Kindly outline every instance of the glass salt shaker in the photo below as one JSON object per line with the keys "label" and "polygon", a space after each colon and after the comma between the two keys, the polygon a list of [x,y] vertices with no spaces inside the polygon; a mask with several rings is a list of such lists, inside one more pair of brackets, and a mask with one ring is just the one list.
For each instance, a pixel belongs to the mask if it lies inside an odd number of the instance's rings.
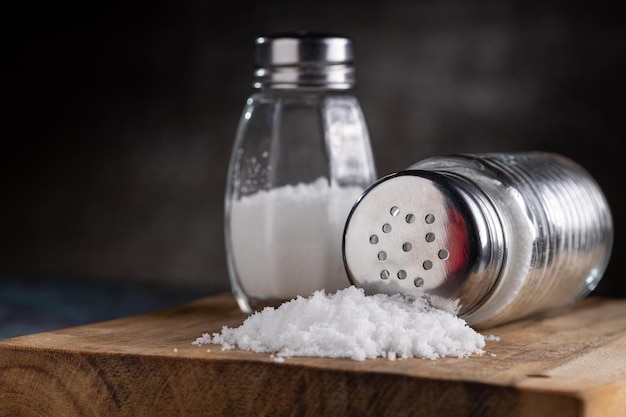
{"label": "glass salt shaker", "polygon": [[256,38],[255,51],[254,93],[247,99],[237,131],[229,168],[225,200],[225,240],[231,288],[241,310],[247,313],[322,289],[332,292],[350,285],[341,259],[341,237],[347,216],[357,197],[377,179],[366,121],[358,100],[354,95],[355,77],[352,39],[341,35],[297,32]]}
{"label": "glass salt shaker", "polygon": [[597,183],[580,165],[562,155],[540,152],[437,156],[417,163],[406,170],[381,178],[366,191],[351,211],[344,233],[343,249],[345,264],[351,282],[371,293],[400,293],[411,296],[425,296],[436,306],[455,313],[474,326],[486,327],[569,305],[588,295],[596,286],[604,273],[611,254],[613,238],[612,218],[607,201]]}

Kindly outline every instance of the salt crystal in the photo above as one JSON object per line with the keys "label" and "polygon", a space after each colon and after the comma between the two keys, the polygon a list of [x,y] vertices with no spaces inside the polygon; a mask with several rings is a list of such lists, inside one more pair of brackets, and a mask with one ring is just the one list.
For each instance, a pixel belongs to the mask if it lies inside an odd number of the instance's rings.
{"label": "salt crystal", "polygon": [[399,294],[393,295],[378,294],[366,296],[362,289],[351,286],[331,294],[321,290],[306,298],[300,296],[282,304],[278,308],[268,307],[250,316],[237,328],[223,327],[221,333],[204,334],[191,344],[221,344],[223,351],[236,348],[257,352],[270,353],[282,358],[294,356],[342,358],[348,358],[359,361],[380,357],[389,359],[461,357],[484,353],[485,337],[467,325],[464,320],[448,312],[435,308],[424,298],[413,299]]}
{"label": "salt crystal", "polygon": [[257,299],[291,299],[299,295],[308,295],[318,290],[325,289],[330,292],[347,287],[349,283],[345,270],[341,253],[342,234],[347,217],[355,201],[364,190],[359,187],[346,187],[330,186],[328,179],[322,177],[311,183],[284,186],[258,192],[233,201],[230,217],[230,227],[234,265],[237,271],[238,284],[247,296]]}

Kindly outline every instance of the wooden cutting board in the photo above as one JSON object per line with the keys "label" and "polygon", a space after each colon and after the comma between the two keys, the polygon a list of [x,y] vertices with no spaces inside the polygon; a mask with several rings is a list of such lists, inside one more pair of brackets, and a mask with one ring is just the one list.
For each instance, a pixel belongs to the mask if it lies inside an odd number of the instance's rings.
{"label": "wooden cutting board", "polygon": [[501,341],[487,342],[486,354],[463,359],[449,358],[436,360],[416,359],[391,361],[384,359],[358,361],[324,358],[288,358],[280,364],[269,355],[237,350],[225,351],[214,345],[195,346],[190,343],[203,333],[219,331],[223,325],[238,326],[244,319],[230,294],[222,294],[167,311],[0,341],[0,416],[284,416],[599,416],[626,416],[626,300],[592,298],[558,314],[526,320],[482,331],[500,337]]}

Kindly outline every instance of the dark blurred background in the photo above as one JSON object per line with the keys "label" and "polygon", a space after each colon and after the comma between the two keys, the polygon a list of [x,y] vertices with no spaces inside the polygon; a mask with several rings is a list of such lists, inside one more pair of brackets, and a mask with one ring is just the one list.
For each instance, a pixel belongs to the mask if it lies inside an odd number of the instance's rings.
{"label": "dark blurred background", "polygon": [[192,297],[229,290],[223,243],[223,198],[227,165],[238,120],[250,88],[254,39],[261,34],[294,30],[332,31],[352,36],[356,46],[358,96],[368,121],[379,175],[402,169],[427,156],[456,152],[543,150],[561,153],[579,162],[598,180],[612,207],[615,225],[614,256],[596,294],[624,297],[624,221],[625,201],[622,186],[624,168],[626,37],[623,15],[600,2],[496,1],[468,1],[464,0],[339,2],[327,0],[314,2],[272,1],[245,3],[183,0],[140,7],[127,2],[25,5],[6,19],[4,74],[5,127],[0,154],[2,195],[0,273],[5,281],[62,280],[183,289]]}

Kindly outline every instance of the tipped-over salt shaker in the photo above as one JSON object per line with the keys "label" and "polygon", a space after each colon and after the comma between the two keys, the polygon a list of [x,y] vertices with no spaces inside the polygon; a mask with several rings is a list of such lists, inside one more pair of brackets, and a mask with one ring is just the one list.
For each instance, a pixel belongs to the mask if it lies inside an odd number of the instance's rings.
{"label": "tipped-over salt shaker", "polygon": [[354,94],[355,80],[352,40],[346,36],[320,33],[297,32],[256,38],[253,92],[246,102],[237,132],[229,168],[225,201],[225,238],[231,289],[242,311],[249,313],[267,305],[272,305],[322,289],[330,292],[349,286],[341,255],[341,240],[346,218],[357,197],[377,179],[367,126],[360,104]]}
{"label": "tipped-over salt shaker", "polygon": [[597,285],[609,261],[613,240],[612,218],[607,201],[597,183],[580,165],[561,155],[542,152],[470,154],[433,157],[420,162],[403,171],[381,178],[366,191],[352,209],[344,233],[343,249],[345,265],[351,282],[371,293],[399,293],[430,298],[434,305],[455,312],[473,326],[486,327],[569,305],[588,295]]}

